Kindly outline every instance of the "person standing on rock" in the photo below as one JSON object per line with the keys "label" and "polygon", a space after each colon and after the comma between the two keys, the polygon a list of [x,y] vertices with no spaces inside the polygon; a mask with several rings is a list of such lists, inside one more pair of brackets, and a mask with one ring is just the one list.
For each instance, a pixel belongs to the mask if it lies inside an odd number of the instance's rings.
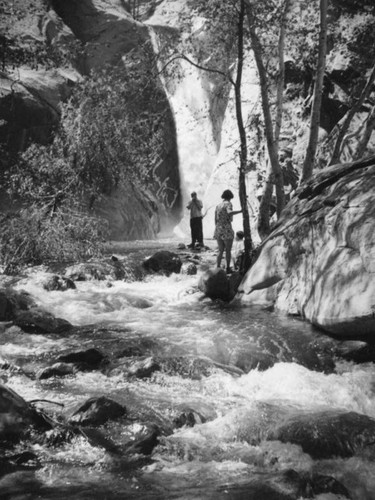
{"label": "person standing on rock", "polygon": [[202,213],[203,203],[197,197],[197,193],[192,191],[191,195],[191,199],[188,204],[186,208],[190,211],[190,219],[191,237],[192,241],[190,246],[189,244],[188,247],[194,249],[196,241],[200,247],[204,248],[203,237],[203,227],[202,223],[203,217]]}
{"label": "person standing on rock", "polygon": [[217,258],[217,267],[220,268],[223,255],[225,250],[226,264],[226,272],[231,274],[232,270],[230,266],[231,260],[231,252],[234,236],[234,232],[232,228],[232,220],[233,216],[242,212],[242,210],[234,211],[231,201],[235,195],[228,189],[223,192],[221,197],[223,201],[215,207],[215,227],[214,238],[217,240],[219,252]]}

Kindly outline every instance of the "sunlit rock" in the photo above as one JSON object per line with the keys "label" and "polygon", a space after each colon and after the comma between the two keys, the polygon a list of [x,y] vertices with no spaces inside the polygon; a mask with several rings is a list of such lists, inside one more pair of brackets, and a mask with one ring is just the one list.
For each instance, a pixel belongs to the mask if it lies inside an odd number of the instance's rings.
{"label": "sunlit rock", "polygon": [[160,371],[160,366],[158,362],[152,357],[146,357],[148,358],[137,361],[131,361],[127,369],[128,376],[133,376],[137,378],[148,378],[156,371]]}
{"label": "sunlit rock", "polygon": [[169,275],[172,273],[180,273],[182,262],[179,256],[175,253],[163,250],[157,252],[143,262],[143,266],[147,271],[165,274]]}
{"label": "sunlit rock", "polygon": [[125,407],[113,400],[103,396],[101,397],[94,397],[89,399],[73,412],[69,420],[69,423],[83,425],[101,425],[109,420],[113,420],[126,415],[127,411]]}
{"label": "sunlit rock", "polygon": [[293,443],[301,446],[304,452],[309,454],[315,459],[319,459],[335,457],[349,457],[354,455],[363,450],[366,446],[373,445],[375,438],[375,419],[354,412],[332,411],[303,414],[295,416],[281,423],[269,433],[267,439]]}
{"label": "sunlit rock", "polygon": [[264,243],[259,258],[246,275],[240,286],[241,300],[247,303],[270,305],[293,314],[300,315],[319,327],[338,335],[348,337],[372,336],[375,332],[375,264],[375,196],[373,186],[375,171],[375,157],[353,163],[333,166],[317,173],[313,178],[300,187],[284,211],[274,230]]}
{"label": "sunlit rock", "polygon": [[54,377],[63,377],[67,375],[72,375],[77,371],[73,365],[68,363],[59,362],[54,364],[53,365],[40,370],[37,374],[37,378],[40,380],[46,379]]}

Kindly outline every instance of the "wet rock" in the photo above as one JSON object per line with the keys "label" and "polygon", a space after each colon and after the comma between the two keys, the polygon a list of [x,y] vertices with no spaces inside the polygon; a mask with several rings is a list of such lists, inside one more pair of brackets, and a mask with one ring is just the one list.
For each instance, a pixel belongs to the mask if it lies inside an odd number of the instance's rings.
{"label": "wet rock", "polygon": [[155,272],[164,274],[168,276],[172,273],[180,273],[182,262],[179,256],[175,253],[166,250],[162,250],[157,252],[143,262],[143,266],[147,271],[151,272]]}
{"label": "wet rock", "polygon": [[53,275],[45,280],[43,284],[43,288],[48,291],[65,291],[69,289],[76,289],[76,286],[72,280],[64,276]]}
{"label": "wet rock", "polygon": [[316,413],[299,415],[289,418],[275,428],[268,434],[267,439],[293,443],[301,446],[304,452],[309,454],[315,459],[321,459],[335,457],[349,457],[354,455],[367,446],[375,443],[375,419],[353,412],[347,413],[333,410]]}
{"label": "wet rock", "polygon": [[37,378],[41,380],[46,379],[53,377],[63,377],[67,375],[72,375],[77,371],[74,365],[66,363],[56,363],[51,366],[40,370],[37,374]]}
{"label": "wet rock", "polygon": [[191,262],[184,262],[182,265],[181,270],[181,274],[188,275],[196,275],[197,273],[197,265]]}
{"label": "wet rock", "polygon": [[254,475],[254,479],[242,485],[234,484],[225,486],[225,490],[231,499],[240,500],[244,499],[265,500],[298,500],[304,498],[311,498],[316,495],[327,493],[332,493],[336,495],[340,495],[345,498],[351,498],[347,489],[340,483],[330,476],[300,474],[296,470],[291,469],[283,472],[272,474],[264,474],[261,476]]}
{"label": "wet rock", "polygon": [[229,282],[226,274],[224,270],[219,268],[214,269],[209,269],[203,273],[199,280],[198,284],[198,288],[208,297],[212,299],[220,299],[224,301],[231,301]]}
{"label": "wet rock", "polygon": [[0,289],[0,321],[4,321],[13,320],[19,312],[28,310],[29,308],[36,307],[36,304],[32,297],[27,292],[14,290],[11,288],[4,289]]}
{"label": "wet rock", "polygon": [[156,371],[160,371],[160,366],[158,362],[152,357],[147,358],[139,361],[132,362],[127,369],[128,376],[133,376],[137,378],[148,378]]}
{"label": "wet rock", "polygon": [[50,424],[19,395],[4,385],[0,383],[0,441],[17,441],[23,436],[25,432],[30,430],[30,427],[43,430],[49,429],[51,428]]}
{"label": "wet rock", "polygon": [[65,276],[74,281],[83,281],[98,280],[103,281],[108,279],[121,280],[125,278],[127,273],[121,262],[117,260],[117,261],[111,259],[107,262],[101,262],[97,261],[93,262],[80,263],[67,268],[65,271]]}
{"label": "wet rock", "polygon": [[184,427],[182,426],[192,427],[197,424],[201,424],[206,422],[206,418],[204,416],[193,410],[186,410],[173,420],[173,421],[177,428]]}
{"label": "wet rock", "polygon": [[101,397],[94,397],[87,400],[86,402],[73,412],[69,420],[70,424],[89,425],[101,425],[109,420],[113,420],[125,416],[127,412],[126,408],[113,400],[103,396]]}
{"label": "wet rock", "polygon": [[180,243],[177,245],[177,249],[182,250],[186,249],[186,245],[184,243]]}
{"label": "wet rock", "polygon": [[60,334],[71,330],[72,326],[69,322],[61,318],[56,318],[51,314],[39,308],[34,308],[27,311],[18,312],[14,320],[14,324],[20,327],[24,331],[28,333],[38,334],[51,333]]}
{"label": "wet rock", "polygon": [[134,441],[126,447],[126,453],[131,454],[135,453],[137,454],[150,455],[159,442],[159,437],[161,433],[159,428],[155,425],[150,425],[152,426],[147,427],[136,437]]}
{"label": "wet rock", "polygon": [[0,477],[21,470],[34,470],[41,467],[40,462],[38,458],[34,453],[27,451],[12,455],[8,455],[0,458]]}
{"label": "wet rock", "polygon": [[200,380],[204,377],[206,377],[219,370],[226,372],[233,376],[238,376],[243,374],[243,371],[232,365],[227,365],[216,362],[207,357],[187,356],[170,356],[172,357],[159,358],[158,361],[160,365],[160,369],[165,373],[173,375],[178,375],[184,378],[190,378],[196,380]]}
{"label": "wet rock", "polygon": [[93,369],[98,368],[104,359],[104,355],[98,350],[94,348],[91,348],[84,351],[80,351],[74,352],[59,356],[56,360],[63,363],[71,363],[77,365],[79,369],[86,368]]}

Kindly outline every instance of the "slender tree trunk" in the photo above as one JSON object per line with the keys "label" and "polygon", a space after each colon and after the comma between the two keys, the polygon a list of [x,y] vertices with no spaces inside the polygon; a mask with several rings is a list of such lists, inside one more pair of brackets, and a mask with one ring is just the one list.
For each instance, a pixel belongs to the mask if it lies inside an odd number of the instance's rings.
{"label": "slender tree trunk", "polygon": [[354,116],[360,109],[364,102],[368,97],[372,91],[372,87],[375,81],[375,63],[373,68],[364,88],[363,89],[359,98],[348,112],[343,123],[340,128],[335,144],[330,163],[330,166],[334,164],[339,163],[342,149],[343,142],[351,122]]}
{"label": "slender tree trunk", "polygon": [[250,225],[248,206],[247,202],[246,181],[247,153],[247,141],[242,112],[242,106],[241,91],[244,56],[244,43],[243,38],[245,10],[245,0],[240,0],[240,8],[238,24],[237,51],[238,60],[237,63],[237,71],[234,89],[235,89],[235,102],[237,123],[240,139],[240,156],[239,179],[239,195],[243,218],[244,240],[244,246],[245,254],[242,273],[244,272],[251,266],[251,252],[253,248]]}
{"label": "slender tree trunk", "polygon": [[372,134],[375,128],[375,106],[373,106],[371,111],[368,116],[366,123],[365,130],[358,144],[354,155],[353,160],[357,160],[361,159],[364,155]]}
{"label": "slender tree trunk", "polygon": [[302,182],[311,177],[314,165],[314,161],[317,147],[320,121],[320,117],[322,97],[323,84],[326,62],[327,40],[327,16],[328,0],[320,0],[320,25],[319,44],[318,61],[314,88],[314,92],[310,122],[310,132],[308,145],[302,171]]}
{"label": "slender tree trunk", "polygon": [[278,157],[278,153],[273,132],[273,128],[270,105],[268,93],[268,84],[266,70],[263,62],[262,49],[261,44],[257,35],[255,27],[252,5],[250,0],[245,0],[249,28],[251,41],[259,76],[261,93],[262,107],[265,125],[265,130],[268,153],[275,181],[277,205],[277,215],[280,216],[281,212],[285,205],[285,198],[283,176]]}
{"label": "slender tree trunk", "polygon": [[[279,151],[279,141],[282,122],[283,106],[283,98],[285,79],[284,52],[285,44],[286,18],[289,8],[290,0],[285,0],[281,21],[278,45],[278,54],[279,72],[277,84],[276,113],[274,140],[275,148],[277,155]],[[273,191],[273,187],[275,182],[274,175],[271,163],[269,161],[267,168],[265,182],[259,208],[258,226],[258,230],[260,238],[263,239],[270,233],[270,225],[269,221],[270,217],[270,209]]]}

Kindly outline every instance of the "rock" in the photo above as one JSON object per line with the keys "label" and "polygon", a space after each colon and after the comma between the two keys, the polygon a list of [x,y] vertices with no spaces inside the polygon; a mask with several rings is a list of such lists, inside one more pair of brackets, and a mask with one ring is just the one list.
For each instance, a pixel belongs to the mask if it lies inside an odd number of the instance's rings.
{"label": "rock", "polygon": [[30,426],[42,430],[51,429],[50,424],[20,396],[12,390],[4,385],[0,383],[0,441],[17,441],[22,438],[25,432],[29,431]]}
{"label": "rock", "polygon": [[192,427],[197,424],[201,424],[206,422],[206,419],[201,415],[193,410],[187,410],[182,413],[177,417],[173,420],[177,428],[184,427],[182,426]]}
{"label": "rock", "polygon": [[106,280],[110,278],[114,280],[123,280],[127,273],[120,262],[111,260],[110,262],[89,262],[77,264],[69,267],[65,270],[65,276],[74,281],[104,280]]}
{"label": "rock", "polygon": [[163,250],[157,252],[143,262],[143,266],[147,271],[160,273],[164,274],[168,276],[172,273],[180,273],[182,265],[182,261],[178,255],[172,252]]}
{"label": "rock", "polygon": [[144,430],[137,436],[134,442],[127,446],[126,451],[129,454],[135,453],[137,454],[150,455],[159,442],[160,430],[155,424],[151,426],[146,426]]}
{"label": "rock", "polygon": [[373,277],[375,270],[375,195],[372,185],[375,174],[375,156],[357,162],[333,166],[320,171],[297,190],[295,195],[284,210],[273,232],[263,243],[259,258],[245,276],[239,288],[241,301],[251,304],[273,304],[276,308],[292,314],[299,314],[320,328],[339,336],[349,338],[363,338],[373,336],[375,331],[375,281]]}
{"label": "rock", "polygon": [[0,321],[4,321],[13,320],[18,313],[25,311],[32,307],[36,307],[36,303],[28,293],[23,291],[19,292],[14,290],[11,287],[6,289],[0,289]]}
{"label": "rock", "polygon": [[84,351],[80,351],[74,352],[59,356],[56,360],[65,363],[72,363],[79,366],[86,366],[92,369],[97,368],[101,363],[104,359],[104,355],[98,350],[94,348],[91,348]]}
{"label": "rock", "polygon": [[113,400],[103,396],[101,397],[94,397],[89,399],[73,412],[69,420],[70,424],[89,425],[101,425],[109,420],[113,420],[125,416],[127,412],[126,408]]}
{"label": "rock", "polygon": [[182,265],[181,270],[181,274],[188,275],[196,275],[197,273],[197,265],[191,262],[184,262]]}
{"label": "rock", "polygon": [[198,283],[198,288],[208,297],[212,299],[220,299],[224,301],[229,302],[233,297],[231,298],[229,281],[226,274],[224,270],[219,268],[211,269],[204,272],[201,276]]}
{"label": "rock", "polygon": [[51,366],[43,369],[37,373],[37,378],[41,380],[53,377],[61,377],[74,374],[77,370],[75,369],[74,365],[66,363],[56,363]]}
{"label": "rock", "polygon": [[65,291],[69,289],[76,289],[76,286],[72,280],[64,276],[53,275],[45,280],[43,284],[43,288],[48,291]]}
{"label": "rock", "polygon": [[309,454],[315,459],[322,459],[336,457],[351,457],[367,446],[373,444],[375,440],[375,419],[364,415],[353,412],[347,412],[331,410],[327,411],[297,415],[288,419],[277,426],[268,434],[267,439],[293,443],[301,446],[304,452]]}
{"label": "rock", "polygon": [[39,308],[34,308],[27,311],[22,311],[15,316],[14,324],[20,327],[24,331],[28,333],[38,334],[51,333],[60,334],[71,330],[72,326],[69,322],[61,318],[56,318],[51,314]]}
{"label": "rock", "polygon": [[128,376],[133,376],[137,378],[148,378],[156,371],[160,371],[160,366],[158,362],[152,357],[148,357],[142,360],[131,363],[127,370]]}

